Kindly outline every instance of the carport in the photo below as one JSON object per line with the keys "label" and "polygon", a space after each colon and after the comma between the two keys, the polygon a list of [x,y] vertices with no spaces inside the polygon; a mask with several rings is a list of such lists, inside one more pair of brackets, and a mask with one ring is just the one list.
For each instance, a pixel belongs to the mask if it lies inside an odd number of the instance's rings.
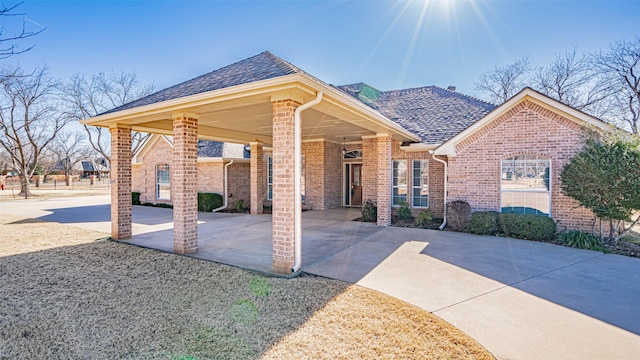
{"label": "carport", "polygon": [[368,140],[372,145],[363,155],[364,166],[376,167],[377,176],[374,187],[367,190],[376,194],[378,207],[378,225],[390,225],[391,140],[412,142],[420,139],[368,106],[334,87],[324,83],[272,54],[266,52],[166,89],[92,118],[83,120],[84,124],[109,128],[111,135],[111,210],[112,238],[126,241],[132,237],[131,172],[131,132],[136,131],[172,135],[174,144],[173,165],[171,170],[173,213],[173,251],[180,254],[199,253],[206,235],[198,233],[197,190],[197,140],[202,139],[251,144],[251,214],[258,216],[262,211],[262,201],[266,191],[262,152],[264,146],[271,146],[273,154],[273,184],[271,228],[271,270],[277,274],[289,275],[300,270],[302,235],[300,196],[300,149],[302,140],[318,140],[331,142]]}

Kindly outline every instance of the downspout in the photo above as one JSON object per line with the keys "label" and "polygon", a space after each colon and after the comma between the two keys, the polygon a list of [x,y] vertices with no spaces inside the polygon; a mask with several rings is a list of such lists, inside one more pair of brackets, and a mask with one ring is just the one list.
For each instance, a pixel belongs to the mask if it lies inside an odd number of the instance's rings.
{"label": "downspout", "polygon": [[446,227],[447,223],[447,171],[448,165],[447,167],[447,162],[443,160],[436,157],[436,156],[432,149],[431,151],[428,151],[432,154],[432,158],[436,161],[441,162],[444,166],[444,192],[443,196],[444,206],[444,211],[443,222],[438,229],[442,230]]}
{"label": "downspout", "polygon": [[301,214],[302,213],[301,192],[301,112],[316,105],[321,102],[323,96],[323,92],[317,92],[316,98],[296,108],[294,112],[294,155],[295,159],[294,166],[294,191],[295,195],[294,220],[294,235],[295,233],[294,242],[295,242],[294,255],[295,260],[291,271],[294,273],[298,272],[301,266],[302,250],[302,238],[301,231],[302,227]]}
{"label": "downspout", "polygon": [[229,166],[235,162],[232,159],[229,163],[225,164],[224,169],[224,181],[223,185],[224,187],[224,191],[223,206],[220,207],[212,210],[211,212],[216,212],[227,208],[228,204],[228,166]]}

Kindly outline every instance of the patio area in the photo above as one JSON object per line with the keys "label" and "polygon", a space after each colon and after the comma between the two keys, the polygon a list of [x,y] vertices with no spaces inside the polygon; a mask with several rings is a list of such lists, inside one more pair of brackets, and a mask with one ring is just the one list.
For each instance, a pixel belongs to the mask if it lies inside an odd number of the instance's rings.
{"label": "patio area", "polygon": [[[272,227],[271,214],[256,215],[225,213],[198,213],[198,251],[184,256],[208,260],[274,275],[272,263]],[[302,271],[356,244],[365,238],[384,229],[372,223],[365,223],[351,220],[360,217],[360,208],[338,208],[322,211],[307,211],[302,214]],[[131,244],[173,253],[173,229],[137,232],[134,225],[132,240],[125,241]],[[173,220],[172,210],[166,209],[134,207],[133,216],[133,224],[146,222],[146,218],[153,213],[153,221],[157,224],[170,224]]]}

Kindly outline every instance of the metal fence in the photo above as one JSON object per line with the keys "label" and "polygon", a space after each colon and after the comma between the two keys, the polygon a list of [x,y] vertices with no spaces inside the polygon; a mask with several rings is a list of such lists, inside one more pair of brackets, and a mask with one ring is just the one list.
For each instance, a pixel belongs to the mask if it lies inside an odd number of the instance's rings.
{"label": "metal fence", "polygon": [[[38,185],[35,181],[30,181],[30,190],[93,190],[110,189],[110,178],[96,178],[92,183],[90,178],[78,178],[77,177],[70,179],[68,186],[66,181],[57,179],[46,179]],[[5,180],[5,190],[11,190],[11,189],[19,191],[21,187],[19,177],[12,177]]]}

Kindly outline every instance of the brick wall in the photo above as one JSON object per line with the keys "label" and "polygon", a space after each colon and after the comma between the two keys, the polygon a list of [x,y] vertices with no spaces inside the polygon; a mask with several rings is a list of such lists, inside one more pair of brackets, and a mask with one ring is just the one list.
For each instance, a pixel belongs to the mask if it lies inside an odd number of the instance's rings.
{"label": "brick wall", "polygon": [[304,157],[305,175],[305,199],[304,208],[316,210],[323,210],[337,207],[342,205],[341,196],[342,191],[341,180],[342,176],[341,167],[341,149],[340,144],[324,141],[319,141],[315,142],[302,142],[302,153]]}
{"label": "brick wall", "polygon": [[228,198],[228,204],[232,209],[237,201],[242,200],[244,208],[249,208],[251,204],[250,183],[250,163],[234,163],[228,167],[228,184],[229,188],[228,192],[233,196]]}
{"label": "brick wall", "polygon": [[574,154],[581,149],[582,127],[574,122],[529,101],[524,101],[456,146],[457,156],[449,158],[448,201],[459,200],[467,201],[474,211],[500,210],[500,172],[501,160],[515,155],[526,154],[541,155],[551,159],[552,218],[558,222],[558,230],[571,229],[591,230],[595,218],[589,209],[579,207],[576,201],[562,194],[560,183],[560,171]]}
{"label": "brick wall", "polygon": [[171,195],[173,206],[173,215],[174,225],[173,230],[174,252],[182,254],[197,252],[198,247],[198,232],[197,221],[198,217],[197,206],[197,190],[198,185],[197,178],[198,173],[197,162],[198,121],[197,117],[186,114],[181,114],[173,119],[174,142],[173,163],[171,170]]}

